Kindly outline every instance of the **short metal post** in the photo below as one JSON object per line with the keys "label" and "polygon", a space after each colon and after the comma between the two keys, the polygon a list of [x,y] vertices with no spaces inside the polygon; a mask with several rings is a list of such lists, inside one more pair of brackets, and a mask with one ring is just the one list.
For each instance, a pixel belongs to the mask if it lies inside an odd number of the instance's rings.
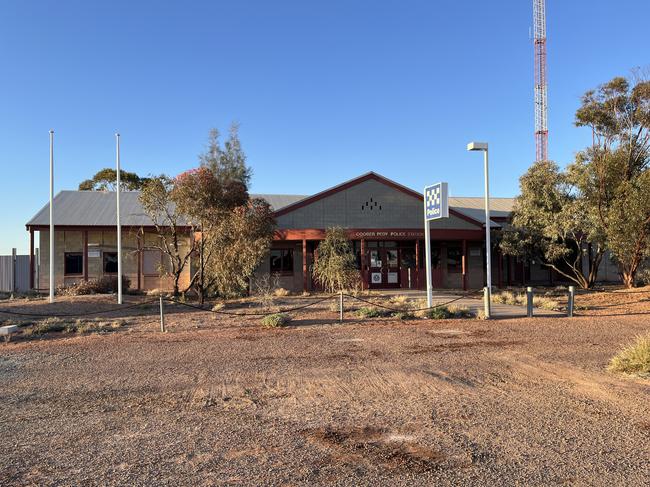
{"label": "short metal post", "polygon": [[490,319],[491,317],[491,303],[490,288],[486,286],[485,288],[484,286],[484,311],[485,319]]}
{"label": "short metal post", "polygon": [[38,291],[40,290],[40,248],[36,248],[35,251],[35,290]]}
{"label": "short metal post", "polygon": [[342,324],[343,322],[343,312],[344,314],[343,307],[343,291],[340,291],[339,302],[339,308],[340,314],[339,319]]}
{"label": "short metal post", "polygon": [[569,291],[568,302],[567,313],[568,317],[573,317],[574,312],[575,296],[575,287],[573,286],[569,286]]}
{"label": "short metal post", "polygon": [[533,317],[533,291],[532,287],[527,287],[526,289],[527,305],[527,317]]}
{"label": "short metal post", "polygon": [[411,270],[410,266],[407,270],[408,274],[408,288],[410,289],[412,288],[411,279]]}
{"label": "short metal post", "polygon": [[163,299],[161,295],[160,298],[160,324],[160,330],[161,332],[165,332],[166,331],[165,328],[164,313],[163,308]]}
{"label": "short metal post", "polygon": [[11,292],[12,298],[16,290],[16,255],[17,253],[16,248],[12,248],[11,269]]}

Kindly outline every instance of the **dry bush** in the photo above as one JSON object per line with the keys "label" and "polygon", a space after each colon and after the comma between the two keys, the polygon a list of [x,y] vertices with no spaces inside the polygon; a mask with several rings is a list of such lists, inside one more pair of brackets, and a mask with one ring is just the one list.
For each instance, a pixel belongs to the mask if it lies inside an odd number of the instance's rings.
{"label": "dry bush", "polygon": [[334,300],[332,301],[331,301],[328,307],[329,311],[334,312],[339,312],[340,310],[340,304],[338,300]]}
{"label": "dry bush", "polygon": [[474,316],[474,315],[467,306],[459,305],[455,304],[451,304],[448,308],[448,310],[454,317],[459,318],[470,318]]}
{"label": "dry bush", "polygon": [[394,308],[404,311],[410,308],[409,298],[405,295],[394,295],[389,299],[388,306]]}
{"label": "dry bush", "polygon": [[274,302],[274,290],[279,287],[279,282],[280,276],[276,274],[272,275],[268,274],[264,274],[254,280],[256,290],[255,294],[259,297],[262,307],[269,310],[272,309]]}
{"label": "dry bush", "polygon": [[69,324],[59,318],[51,317],[35,323],[31,329],[31,334],[41,335],[46,333],[64,331]]}
{"label": "dry bush", "polygon": [[[105,276],[97,279],[82,280],[70,285],[63,285],[56,288],[56,293],[60,295],[73,296],[95,294],[107,294],[117,292],[117,277],[111,276]],[[129,289],[130,284],[130,280],[127,276],[122,276],[122,287],[125,291]]]}
{"label": "dry bush", "polygon": [[273,289],[273,295],[276,297],[285,297],[290,295],[291,294],[290,291],[284,288],[280,287]]}
{"label": "dry bush", "polygon": [[107,321],[97,320],[87,321],[77,320],[74,327],[74,330],[68,330],[71,332],[73,331],[77,333],[96,333],[109,332],[114,331],[122,327],[124,323],[120,321]]}
{"label": "dry bush", "polygon": [[615,356],[611,360],[608,369],[611,371],[629,374],[635,374],[645,376],[650,376],[650,334],[642,336],[637,336],[635,342],[624,348]]}
{"label": "dry bush", "polygon": [[512,291],[504,291],[500,292],[494,293],[491,296],[491,302],[499,304],[516,305],[525,305],[526,301],[526,296],[523,294],[516,293]]}
{"label": "dry bush", "polygon": [[[533,306],[537,308],[545,309],[550,310],[554,310],[559,307],[559,303],[557,300],[543,296],[533,296]],[[525,300],[524,303],[525,305]]]}
{"label": "dry bush", "polygon": [[114,331],[125,325],[123,321],[118,320],[108,321],[100,319],[88,320],[78,319],[74,321],[66,321],[59,318],[52,317],[35,323],[32,327],[26,328],[23,332],[25,336],[40,335],[52,332],[83,333],[103,332]]}

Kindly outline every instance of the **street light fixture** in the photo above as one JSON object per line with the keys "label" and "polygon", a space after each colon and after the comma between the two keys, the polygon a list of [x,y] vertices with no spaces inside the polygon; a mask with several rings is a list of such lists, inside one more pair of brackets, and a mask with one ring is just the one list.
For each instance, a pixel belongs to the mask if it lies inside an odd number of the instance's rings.
{"label": "street light fixture", "polygon": [[490,318],[491,285],[492,281],[491,276],[491,245],[490,238],[491,222],[490,217],[489,194],[488,156],[488,143],[482,142],[470,142],[467,146],[467,151],[482,151],[484,154],[484,185],[485,189],[484,193],[485,203],[485,218],[486,240],[486,279],[487,277],[486,293],[484,305],[486,318]]}

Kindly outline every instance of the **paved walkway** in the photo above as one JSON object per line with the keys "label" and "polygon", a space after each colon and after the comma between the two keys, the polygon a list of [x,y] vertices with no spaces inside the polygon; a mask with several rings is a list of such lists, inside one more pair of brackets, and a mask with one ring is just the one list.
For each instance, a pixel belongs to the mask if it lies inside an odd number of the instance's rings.
{"label": "paved walkway", "polygon": [[[507,318],[526,317],[526,306],[521,306],[493,303],[491,309],[493,318]],[[483,309],[483,300],[481,295],[477,291],[476,295],[461,298],[453,303],[461,306],[465,306],[475,313]],[[387,296],[400,295],[405,295],[417,299],[417,298],[426,299],[426,292],[421,290],[415,290],[395,289],[393,290],[385,290],[375,291],[376,293]],[[460,294],[454,294],[452,290],[433,290],[433,301],[435,304],[444,303],[459,297]],[[533,315],[542,317],[561,317],[566,316],[566,313],[557,311],[534,308]]]}

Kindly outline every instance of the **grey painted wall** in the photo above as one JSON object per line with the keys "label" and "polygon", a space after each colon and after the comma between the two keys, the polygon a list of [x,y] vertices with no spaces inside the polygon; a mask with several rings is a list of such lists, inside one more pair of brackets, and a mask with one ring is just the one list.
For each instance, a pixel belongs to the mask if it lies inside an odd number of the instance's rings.
{"label": "grey painted wall", "polygon": [[[346,228],[407,228],[412,229],[423,228],[423,210],[422,201],[403,192],[375,180],[367,180],[347,189],[338,192],[281,216],[277,218],[278,229],[299,229],[314,228],[323,229],[335,226]],[[482,228],[453,215],[446,219],[433,221],[431,228],[448,229],[467,229],[474,230]]]}

